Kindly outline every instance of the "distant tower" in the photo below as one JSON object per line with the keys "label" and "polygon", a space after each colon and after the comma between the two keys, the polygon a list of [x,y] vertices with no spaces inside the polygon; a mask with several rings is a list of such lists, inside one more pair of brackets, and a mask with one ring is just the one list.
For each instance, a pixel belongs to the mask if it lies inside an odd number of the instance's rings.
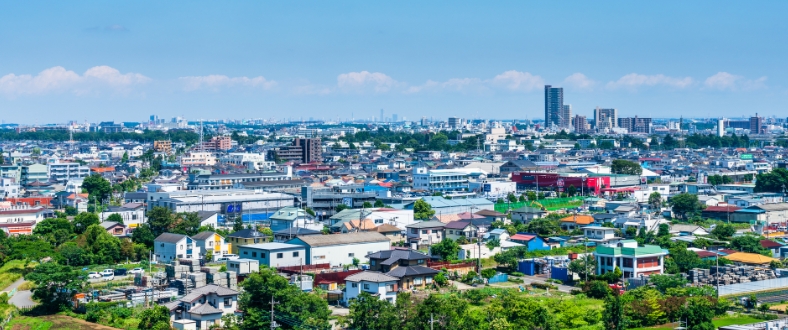
{"label": "distant tower", "polygon": [[384,109],[381,109],[380,112],[380,119],[379,121],[381,122],[385,122],[384,115]]}
{"label": "distant tower", "polygon": [[724,136],[725,135],[724,118],[719,118],[717,121],[717,136],[720,137]]}

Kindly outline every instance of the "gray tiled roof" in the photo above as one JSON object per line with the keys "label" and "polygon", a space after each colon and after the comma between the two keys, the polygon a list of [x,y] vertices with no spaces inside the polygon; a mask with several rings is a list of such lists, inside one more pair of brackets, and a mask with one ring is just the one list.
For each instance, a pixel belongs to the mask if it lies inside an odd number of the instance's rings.
{"label": "gray tiled roof", "polygon": [[385,274],[399,278],[407,276],[428,275],[433,275],[439,273],[437,270],[430,268],[422,266],[400,266],[390,271]]}
{"label": "gray tiled roof", "polygon": [[156,238],[155,241],[160,242],[172,243],[176,243],[186,237],[186,235],[169,233],[163,233]]}
{"label": "gray tiled roof", "polygon": [[362,271],[364,272],[357,273],[347,277],[345,281],[358,282],[363,281],[381,283],[379,282],[383,282],[398,281],[398,278],[390,276],[386,274],[380,272],[372,271]]}
{"label": "gray tiled roof", "polygon": [[357,233],[322,235],[312,235],[299,237],[287,242],[287,243],[291,243],[296,240],[300,240],[312,247],[339,245],[360,243],[381,242],[390,242],[389,238],[377,232],[357,232]]}

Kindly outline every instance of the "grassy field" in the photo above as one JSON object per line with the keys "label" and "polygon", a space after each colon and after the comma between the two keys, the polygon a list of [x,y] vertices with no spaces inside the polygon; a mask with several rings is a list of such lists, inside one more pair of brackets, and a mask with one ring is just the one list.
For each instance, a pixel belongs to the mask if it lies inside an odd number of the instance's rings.
{"label": "grassy field", "polygon": [[38,317],[16,316],[10,321],[6,327],[6,329],[17,330],[43,330],[56,329],[79,330],[115,330],[116,328],[109,327],[97,324],[86,322],[86,321],[62,315],[51,315],[49,316]]}
{"label": "grassy field", "polygon": [[[0,290],[4,289],[17,280],[23,276],[25,266],[25,262],[21,260],[13,260],[8,262],[0,268]],[[30,263],[27,268],[33,268],[35,265],[35,263]]]}

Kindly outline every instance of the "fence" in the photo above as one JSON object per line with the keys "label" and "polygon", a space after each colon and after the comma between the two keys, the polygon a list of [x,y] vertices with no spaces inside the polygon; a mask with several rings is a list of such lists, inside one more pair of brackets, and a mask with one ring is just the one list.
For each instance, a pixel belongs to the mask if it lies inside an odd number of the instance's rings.
{"label": "fence", "polygon": [[433,269],[440,270],[445,267],[447,270],[451,270],[465,268],[475,268],[477,265],[476,261],[469,261],[457,263],[445,262],[438,262],[428,261],[427,264],[428,267]]}
{"label": "fence", "polygon": [[[538,200],[537,202],[544,206],[546,209],[551,210],[581,206],[583,201],[583,197],[570,197],[566,198],[554,198]],[[495,211],[505,213],[510,209],[516,209],[528,206],[533,206],[531,201],[524,202],[496,203],[494,206]]]}
{"label": "fence", "polygon": [[295,266],[277,267],[276,270],[280,272],[290,274],[294,274],[304,272],[317,272],[332,269],[329,263],[325,263],[323,264],[305,265],[299,266]]}

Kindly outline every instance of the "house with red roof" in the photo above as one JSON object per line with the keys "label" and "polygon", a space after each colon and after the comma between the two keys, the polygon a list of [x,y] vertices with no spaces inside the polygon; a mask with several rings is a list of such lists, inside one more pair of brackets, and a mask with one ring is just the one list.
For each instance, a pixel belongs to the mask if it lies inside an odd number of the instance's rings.
{"label": "house with red roof", "polygon": [[761,247],[771,250],[774,257],[780,257],[780,250],[784,245],[769,239],[763,239],[765,240],[760,240]]}
{"label": "house with red roof", "polygon": [[509,237],[509,241],[527,246],[527,251],[547,250],[551,249],[544,239],[536,234],[532,233],[527,233],[519,232]]}

